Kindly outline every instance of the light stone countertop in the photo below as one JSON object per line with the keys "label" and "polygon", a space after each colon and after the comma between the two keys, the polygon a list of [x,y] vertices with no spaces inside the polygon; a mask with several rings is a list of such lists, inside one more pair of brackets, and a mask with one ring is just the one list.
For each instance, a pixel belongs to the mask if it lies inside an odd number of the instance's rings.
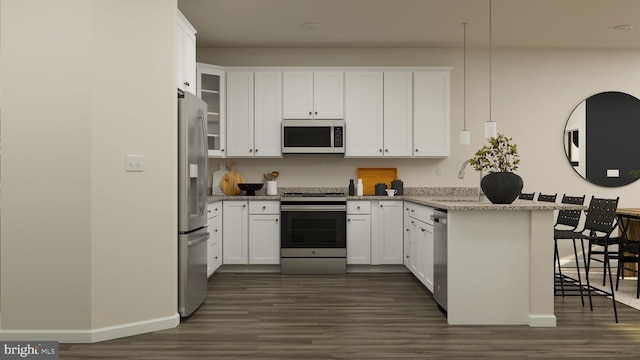
{"label": "light stone countertop", "polygon": [[[418,204],[447,210],[456,211],[491,210],[504,211],[526,211],[569,210],[586,209],[586,206],[543,202],[516,199],[512,204],[493,204],[489,200],[485,199],[478,201],[477,191],[475,194],[467,189],[455,188],[421,188],[417,191],[415,189],[405,189],[408,194],[401,196],[378,196],[374,195],[358,196],[346,196],[348,201],[390,200],[407,201]],[[208,196],[208,203],[219,201],[279,201],[282,195],[269,196],[259,194],[255,196],[240,195],[236,196]],[[322,191],[336,191],[332,189]]]}

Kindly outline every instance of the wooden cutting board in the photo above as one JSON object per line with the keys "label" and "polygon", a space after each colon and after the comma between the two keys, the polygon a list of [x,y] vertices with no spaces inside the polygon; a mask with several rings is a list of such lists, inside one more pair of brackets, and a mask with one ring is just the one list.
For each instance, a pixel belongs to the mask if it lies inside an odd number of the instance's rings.
{"label": "wooden cutting board", "polygon": [[391,182],[397,178],[397,168],[357,168],[357,179],[362,179],[363,183],[363,195],[375,195],[375,185],[378,183],[385,183],[388,189],[392,188],[391,187]]}
{"label": "wooden cutting board", "polygon": [[235,171],[235,163],[232,163],[230,171],[223,176],[220,182],[221,187],[223,192],[227,195],[238,195],[242,192],[237,185],[239,183],[244,183],[245,181],[244,177],[239,173]]}

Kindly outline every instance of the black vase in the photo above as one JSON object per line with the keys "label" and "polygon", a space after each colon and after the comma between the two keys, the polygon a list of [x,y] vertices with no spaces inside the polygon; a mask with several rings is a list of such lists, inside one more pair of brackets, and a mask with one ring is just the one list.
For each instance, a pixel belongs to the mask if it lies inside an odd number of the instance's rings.
{"label": "black vase", "polygon": [[495,204],[511,204],[516,199],[517,199],[523,187],[523,181],[521,177],[514,173],[510,172],[494,172],[496,173],[491,173],[483,177],[481,181],[481,187],[483,192],[490,201]]}

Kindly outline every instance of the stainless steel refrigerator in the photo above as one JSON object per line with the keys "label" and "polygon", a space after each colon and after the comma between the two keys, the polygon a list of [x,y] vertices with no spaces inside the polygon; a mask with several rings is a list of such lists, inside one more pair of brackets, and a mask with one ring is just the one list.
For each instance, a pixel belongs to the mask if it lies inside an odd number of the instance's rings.
{"label": "stainless steel refrigerator", "polygon": [[178,95],[178,257],[178,309],[181,316],[186,317],[192,314],[205,300],[207,293],[207,241],[210,236],[207,230],[207,210],[206,177],[208,160],[206,119],[207,107],[206,103],[192,94],[186,92]]}

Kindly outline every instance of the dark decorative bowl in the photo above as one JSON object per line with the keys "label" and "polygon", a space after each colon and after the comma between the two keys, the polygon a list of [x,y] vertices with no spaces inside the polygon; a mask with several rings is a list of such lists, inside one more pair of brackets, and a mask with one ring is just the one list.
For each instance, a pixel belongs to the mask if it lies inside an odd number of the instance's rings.
{"label": "dark decorative bowl", "polygon": [[262,189],[263,185],[263,183],[238,183],[237,185],[241,190],[245,191],[247,196],[255,196],[255,191]]}

